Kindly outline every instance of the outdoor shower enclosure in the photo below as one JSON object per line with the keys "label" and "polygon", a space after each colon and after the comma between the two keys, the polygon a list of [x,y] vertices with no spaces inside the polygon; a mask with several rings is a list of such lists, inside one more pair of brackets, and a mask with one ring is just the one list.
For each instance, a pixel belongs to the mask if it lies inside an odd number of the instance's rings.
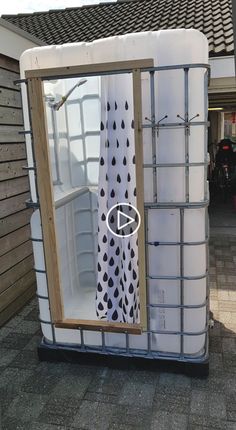
{"label": "outdoor shower enclosure", "polygon": [[[85,353],[153,359],[159,358],[204,364],[208,357],[208,238],[207,129],[208,46],[206,36],[195,30],[167,30],[118,36],[93,42],[38,48],[27,51],[21,57],[21,79],[31,196],[29,204],[35,208],[31,222],[41,326],[43,333],[43,348],[49,350],[70,350]],[[107,214],[114,204],[130,204],[138,209],[141,220],[139,229],[129,237],[113,236],[106,224]]]}

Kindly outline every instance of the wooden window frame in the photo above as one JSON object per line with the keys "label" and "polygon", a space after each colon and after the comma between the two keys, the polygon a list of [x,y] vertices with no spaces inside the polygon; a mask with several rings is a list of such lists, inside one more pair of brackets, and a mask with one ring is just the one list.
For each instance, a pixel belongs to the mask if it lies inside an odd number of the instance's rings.
{"label": "wooden window frame", "polygon": [[[64,67],[45,69],[26,70],[25,74],[28,84],[28,93],[30,113],[37,173],[36,178],[39,197],[47,281],[52,321],[56,327],[92,330],[101,330],[109,332],[118,332],[134,334],[140,334],[147,328],[146,297],[145,238],[144,204],[143,153],[142,122],[141,70],[153,67],[153,59],[138,60]],[[62,298],[57,241],[55,223],[55,204],[53,194],[53,185],[49,149],[47,122],[43,92],[43,80],[48,79],[81,76],[92,74],[99,75],[118,71],[122,73],[132,73],[133,79],[134,132],[135,140],[136,173],[137,201],[137,208],[141,217],[141,223],[138,231],[139,273],[140,308],[140,324],[135,324],[108,322],[92,320],[70,319],[64,317],[63,300]]]}

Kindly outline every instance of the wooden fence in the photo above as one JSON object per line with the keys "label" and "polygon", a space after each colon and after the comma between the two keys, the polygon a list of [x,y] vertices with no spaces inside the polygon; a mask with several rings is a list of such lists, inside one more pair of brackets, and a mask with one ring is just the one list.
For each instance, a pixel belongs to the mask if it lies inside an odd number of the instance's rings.
{"label": "wooden fence", "polygon": [[32,247],[30,239],[30,230],[29,221],[33,210],[25,208],[25,200],[30,197],[27,171],[21,168],[27,164],[24,136],[18,132],[23,129],[23,122],[20,89],[13,82],[19,78],[19,63],[15,60],[11,59],[0,54],[0,327],[28,301],[35,294],[35,275],[33,269],[33,262]]}

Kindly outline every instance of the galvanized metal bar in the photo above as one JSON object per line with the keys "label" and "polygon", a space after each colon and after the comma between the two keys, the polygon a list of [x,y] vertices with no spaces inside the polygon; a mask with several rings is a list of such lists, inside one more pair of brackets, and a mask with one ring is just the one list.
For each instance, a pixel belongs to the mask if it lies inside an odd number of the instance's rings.
{"label": "galvanized metal bar", "polygon": [[175,335],[183,337],[184,336],[200,336],[205,334],[208,330],[208,326],[205,326],[205,328],[203,330],[195,332],[190,332],[178,330],[174,331],[170,330],[150,330],[150,333],[156,334],[171,335]]}
{"label": "galvanized metal bar", "polygon": [[202,275],[196,276],[157,276],[149,275],[148,274],[147,279],[151,279],[168,280],[198,280],[206,278],[208,276],[208,272],[207,272]]}
{"label": "galvanized metal bar", "polygon": [[[184,244],[183,246],[184,238],[184,209],[180,207],[180,243],[181,241],[180,250],[180,301],[180,329],[182,333],[184,330],[184,312],[183,308],[184,304],[184,272],[185,274],[184,267]],[[180,340],[180,351],[181,357],[183,357],[184,351],[184,339],[183,335],[181,335]]]}
{"label": "galvanized metal bar", "polygon": [[[204,172],[204,199],[208,199],[208,180],[207,182],[208,176],[208,146],[207,129],[208,125],[205,125],[204,130],[204,161],[205,165]],[[208,73],[209,72],[205,71],[204,78],[204,119],[207,123],[208,119],[208,96],[207,98],[208,90]]]}
{"label": "galvanized metal bar", "polygon": [[151,168],[168,167],[189,167],[206,166],[206,163],[204,162],[195,162],[191,163],[161,163],[155,164],[147,163],[143,165],[143,168]]}
{"label": "galvanized metal bar", "polygon": [[[154,124],[154,125],[157,131],[159,129],[178,128],[183,128],[187,126],[189,127],[203,125],[207,125],[210,123],[207,121],[193,121],[195,122],[189,121],[181,121],[183,122],[164,123],[158,123]],[[144,123],[146,124],[142,124],[142,128],[147,129],[151,128],[154,126],[150,123]]]}
{"label": "galvanized metal bar", "polygon": [[22,170],[31,171],[36,171],[36,167],[34,166],[24,166],[23,165]]}
{"label": "galvanized metal bar", "polygon": [[185,164],[186,162],[185,169],[185,201],[189,203],[189,165],[188,167],[189,161],[189,132],[190,134],[189,126],[187,125],[189,121],[189,68],[184,68],[184,99],[185,111],[184,115],[185,123]]}
{"label": "galvanized metal bar", "polygon": [[25,202],[26,207],[29,208],[34,208],[38,209],[40,206],[39,202],[38,201],[36,202],[31,201],[33,200],[27,199]]}
{"label": "galvanized metal bar", "polygon": [[[144,209],[145,217],[144,215],[145,232],[145,236],[147,239],[148,235],[148,210],[146,209]],[[148,277],[149,269],[149,262],[147,245],[146,244],[145,251],[146,249],[145,256],[146,270],[146,274]],[[146,303],[149,304],[150,302],[150,288],[149,283],[147,278],[146,287]],[[149,332],[147,335],[147,349],[149,353],[151,350],[151,335]],[[150,309],[151,308],[147,307],[147,330],[150,330]]]}
{"label": "galvanized metal bar", "polygon": [[182,309],[180,308],[187,309],[199,309],[205,307],[207,303],[207,298],[204,302],[198,305],[189,305],[179,304],[181,305],[173,304],[163,304],[165,303],[159,304],[148,304],[147,307],[154,308],[161,308],[166,309],[164,308],[173,309]]}
{"label": "galvanized metal bar", "polygon": [[42,269],[36,269],[34,266],[33,270],[37,273],[41,273],[46,274],[46,270]]}
{"label": "galvanized metal bar", "polygon": [[17,79],[13,81],[14,85],[19,85],[24,83],[25,84],[29,83],[27,81],[27,79]]}
{"label": "galvanized metal bar", "polygon": [[[171,353],[161,352],[153,350],[148,353],[142,350],[136,349],[130,349],[129,355],[120,349],[114,347],[110,347],[106,349],[106,355],[113,356],[119,354],[119,356],[132,357],[144,357],[150,360],[161,358],[162,360],[186,361],[190,363],[204,363],[208,357],[205,353],[198,356],[188,355],[184,355],[183,360],[180,358],[178,353]],[[90,346],[85,345],[82,349],[76,344],[66,344],[66,345],[59,343],[52,345],[44,336],[43,343],[51,349],[68,350],[81,351],[81,349],[87,352],[91,353],[95,353],[103,355],[104,354],[100,347]]]}
{"label": "galvanized metal bar", "polygon": [[36,292],[36,297],[40,299],[49,300],[49,297],[48,296],[44,296],[39,294]]}
{"label": "galvanized metal bar", "polygon": [[126,351],[129,355],[130,352],[129,339],[129,334],[126,330],[125,334],[126,344]]}
{"label": "galvanized metal bar", "polygon": [[168,202],[154,203],[150,202],[144,203],[145,208],[154,209],[158,208],[161,209],[165,209],[169,208],[173,209],[186,208],[190,208],[192,209],[197,208],[195,209],[203,208],[207,207],[209,203],[209,200],[204,200],[206,201],[198,202],[191,202],[187,203],[179,202]]}
{"label": "galvanized metal bar", "polygon": [[[141,72],[150,72],[171,70],[175,70],[187,68],[199,68],[208,69],[210,68],[209,64],[201,63],[195,63],[191,64],[186,64],[166,66],[154,67],[146,67],[140,68]],[[128,69],[121,69],[113,71],[88,72],[86,73],[73,73],[73,72],[69,75],[71,78],[74,77],[80,77],[101,76],[112,75],[132,73],[134,69],[132,69],[126,68]],[[40,78],[44,81],[48,81],[58,79],[68,78],[68,76],[68,74],[58,74],[55,69],[55,76],[54,74],[49,76],[43,76]]]}
{"label": "galvanized metal bar", "polygon": [[17,134],[22,135],[32,135],[32,131],[30,130],[21,130],[17,132],[19,133]]}
{"label": "galvanized metal bar", "polygon": [[29,239],[33,242],[38,242],[43,243],[43,239],[42,238],[38,239],[40,238],[35,238],[31,236]]}
{"label": "galvanized metal bar", "polygon": [[103,330],[101,328],[101,332],[102,344],[102,350],[105,351],[105,346],[106,348],[105,341],[105,334]]}
{"label": "galvanized metal bar", "polygon": [[208,238],[202,241],[196,242],[156,242],[158,241],[150,242],[146,242],[147,245],[156,246],[154,247],[161,246],[177,246],[181,245],[188,246],[197,246],[206,244],[208,242]]}
{"label": "galvanized metal bar", "polygon": [[157,175],[156,162],[157,158],[156,149],[156,133],[155,124],[156,120],[155,105],[155,72],[150,72],[150,94],[151,114],[151,123],[152,143],[152,154],[153,182],[153,198],[154,202],[157,202]]}
{"label": "galvanized metal bar", "polygon": [[81,328],[79,328],[80,332],[81,342],[81,349],[84,349],[85,348],[84,337],[83,329]]}

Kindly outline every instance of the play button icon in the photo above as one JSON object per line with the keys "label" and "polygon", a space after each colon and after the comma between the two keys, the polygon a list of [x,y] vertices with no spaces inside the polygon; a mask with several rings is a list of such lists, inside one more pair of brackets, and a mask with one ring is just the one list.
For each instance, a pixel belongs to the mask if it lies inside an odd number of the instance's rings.
{"label": "play button icon", "polygon": [[106,223],[108,228],[110,232],[116,236],[121,237],[128,237],[135,234],[138,230],[140,225],[141,220],[140,215],[137,209],[133,205],[126,203],[120,203],[111,207],[107,214],[106,219]]}

